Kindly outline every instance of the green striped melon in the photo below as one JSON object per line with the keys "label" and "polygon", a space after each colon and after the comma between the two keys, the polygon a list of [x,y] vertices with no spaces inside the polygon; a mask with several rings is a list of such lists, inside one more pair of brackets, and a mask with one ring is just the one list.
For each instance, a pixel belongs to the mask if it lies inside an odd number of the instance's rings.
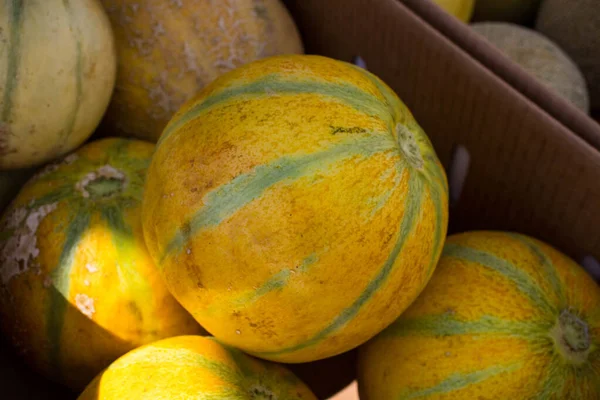
{"label": "green striped melon", "polygon": [[73,150],[89,138],[100,121],[108,105],[114,86],[116,71],[116,57],[112,31],[108,19],[98,0],[5,0],[0,7],[0,169],[28,168],[44,164]]}
{"label": "green striped melon", "polygon": [[359,387],[361,400],[401,399],[438,400],[446,399],[461,400],[484,399],[595,400],[600,398],[600,288],[582,268],[566,256],[543,242],[524,235],[506,232],[479,231],[452,235],[447,239],[443,254],[435,273],[425,290],[398,320],[359,350]]}
{"label": "green striped melon", "polygon": [[203,332],[199,326],[168,292],[148,253],[143,240],[140,215],[141,201],[146,171],[155,147],[148,142],[120,139],[104,139],[88,143],[60,161],[44,168],[25,184],[15,199],[0,218],[0,317],[3,332],[28,364],[47,376],[76,390],[81,390],[98,373],[120,355],[140,345],[174,335]]}
{"label": "green striped melon", "polygon": [[143,206],[143,227],[148,248],[176,299],[212,334],[220,340],[262,358],[287,362],[307,362],[340,354],[363,343],[393,321],[415,298],[431,276],[442,248],[447,227],[447,178],[430,142],[409,111],[392,90],[373,74],[347,63],[320,56],[288,55],[256,61],[221,76],[181,109],[168,124],[159,141],[149,171]]}
{"label": "green striped melon", "polygon": [[77,400],[235,400],[317,400],[315,396],[295,375],[282,366],[250,357],[238,350],[222,344],[211,337],[189,336],[180,336],[158,341],[138,348],[119,358],[93,380]]}

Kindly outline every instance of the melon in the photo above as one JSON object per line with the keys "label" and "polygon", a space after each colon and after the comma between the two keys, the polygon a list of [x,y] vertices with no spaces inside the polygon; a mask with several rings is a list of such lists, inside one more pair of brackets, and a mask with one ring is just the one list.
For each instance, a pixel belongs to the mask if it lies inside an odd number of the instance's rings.
{"label": "melon", "polygon": [[559,46],[538,32],[512,23],[496,22],[480,22],[471,25],[474,30],[499,50],[507,57],[548,88],[565,99],[584,112],[589,113],[589,94],[585,79],[577,65],[573,61]]}
{"label": "melon", "polygon": [[143,229],[150,254],[158,265],[170,291],[207,331],[225,343],[264,359],[297,363],[315,361],[348,351],[376,334],[399,315],[414,299],[431,276],[444,243],[448,214],[447,177],[428,138],[396,94],[379,78],[359,67],[322,56],[286,55],[255,61],[221,76],[177,112],[162,134],[149,170],[143,205]]}
{"label": "melon", "polygon": [[0,171],[0,213],[4,210],[17,194],[24,183],[34,174],[36,170],[34,167],[30,169],[8,170]]}
{"label": "melon", "polygon": [[294,54],[303,52],[302,42],[293,20],[280,0],[199,0],[193,1],[171,0],[101,0],[110,17],[115,34],[118,57],[118,67],[116,88],[102,129],[110,133],[156,141],[167,123],[180,106],[218,76],[247,62],[277,54]]}
{"label": "melon", "polygon": [[9,169],[37,167],[72,151],[88,139],[99,123],[107,107],[114,87],[116,72],[116,56],[113,36],[109,20],[97,0],[46,0],[42,1],[6,1],[0,9],[0,169]]}
{"label": "melon", "polygon": [[535,17],[540,5],[540,0],[476,0],[472,21],[502,21],[520,24],[529,24],[534,21]]}
{"label": "melon", "polygon": [[155,146],[143,141],[111,138],[90,142],[58,162],[46,166],[27,182],[0,219],[0,314],[3,332],[28,364],[50,378],[76,390],[82,390],[95,375],[121,355],[138,346],[170,336],[205,333],[168,292],[144,244],[141,223],[141,200],[146,172]]}
{"label": "melon", "polygon": [[450,14],[454,16],[460,20],[464,22],[468,22],[471,18],[473,11],[475,0],[432,0],[436,3],[443,9]]}
{"label": "melon", "polygon": [[597,0],[545,0],[542,4],[534,27],[562,47],[578,65],[583,72],[590,88],[591,104],[593,109],[600,109],[600,5]]}
{"label": "melon", "polygon": [[292,373],[284,367],[270,362],[255,359],[238,350],[222,344],[213,338],[190,335],[185,335],[161,340],[141,347],[131,351],[119,358],[93,380],[79,396],[77,400],[141,400],[145,399],[160,400],[197,400],[201,399],[222,400],[238,399],[251,400],[317,400],[312,392]]}
{"label": "melon", "polygon": [[361,400],[398,399],[561,399],[594,400],[600,397],[600,288],[580,266],[559,251],[534,238],[510,232],[488,231],[474,231],[448,236],[442,256],[433,277],[424,291],[400,318],[359,350],[358,379]]}

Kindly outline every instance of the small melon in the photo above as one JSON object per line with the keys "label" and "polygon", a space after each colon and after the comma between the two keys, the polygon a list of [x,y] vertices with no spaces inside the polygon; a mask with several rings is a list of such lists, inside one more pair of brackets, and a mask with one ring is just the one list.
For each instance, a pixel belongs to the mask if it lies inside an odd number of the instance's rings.
{"label": "small melon", "polygon": [[174,0],[101,0],[111,20],[116,39],[118,58],[117,85],[101,130],[114,134],[156,141],[169,120],[181,105],[218,76],[225,72],[254,60],[277,54],[302,53],[303,48],[299,34],[292,18],[280,0],[198,0],[194,1]]}
{"label": "small melon", "polygon": [[447,12],[456,17],[464,22],[468,22],[471,18],[473,11],[475,0],[433,0]]}
{"label": "small melon", "polygon": [[536,24],[536,29],[551,39],[563,48],[578,65],[581,69],[589,85],[592,109],[600,109],[600,2],[596,0],[545,0],[541,5]]}
{"label": "small melon", "polygon": [[313,400],[317,399],[307,386],[284,366],[252,358],[239,350],[222,344],[213,338],[188,335],[160,340],[133,350],[119,358],[93,380],[78,398],[78,400],[209,400]]}
{"label": "small melon", "polygon": [[109,20],[101,6],[96,0],[44,0],[40,1],[5,1],[0,8],[0,169],[15,169],[36,167],[62,156],[78,147],[89,138],[99,123],[108,105],[114,88],[117,64],[113,36]]}
{"label": "small melon", "polygon": [[496,22],[482,22],[471,24],[472,28],[501,51],[510,59],[551,89],[585,112],[589,112],[589,97],[585,79],[576,64],[554,43],[546,37],[535,31],[512,23]]}
{"label": "small melon", "polygon": [[533,21],[540,4],[540,0],[476,0],[473,16],[473,21],[502,21],[525,24]]}

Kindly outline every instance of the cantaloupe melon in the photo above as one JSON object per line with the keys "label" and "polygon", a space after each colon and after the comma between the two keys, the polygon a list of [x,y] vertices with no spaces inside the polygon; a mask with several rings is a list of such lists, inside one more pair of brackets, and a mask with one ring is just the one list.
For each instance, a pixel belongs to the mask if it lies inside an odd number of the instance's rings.
{"label": "cantaloupe melon", "polygon": [[435,274],[421,295],[398,320],[359,350],[359,384],[361,400],[403,399],[426,400],[520,399],[600,400],[600,288],[583,268],[563,254],[544,243],[526,236],[508,232],[468,232],[449,236]]}
{"label": "cantaloupe melon", "polygon": [[448,191],[445,173],[429,140],[400,99],[382,80],[358,66],[320,56],[288,55],[256,61],[221,76],[178,111],[163,132],[149,170],[143,205],[143,224],[146,243],[171,292],[209,332],[223,342],[262,358],[287,362],[307,362],[330,357],[356,347],[389,324],[414,300],[433,272],[444,241],[448,215]]}
{"label": "cantaloupe melon", "polygon": [[4,1],[0,7],[0,169],[26,168],[41,165],[67,153],[79,146],[93,133],[106,109],[114,88],[116,69],[116,57],[113,36],[108,18],[97,0],[60,0],[20,1]]}
{"label": "cantaloupe melon", "polygon": [[271,400],[317,400],[304,383],[283,366],[253,358],[236,349],[221,344],[212,337],[180,336],[159,341],[137,348],[118,359],[92,381],[77,400]]}
{"label": "cantaloupe melon", "polygon": [[600,109],[600,2],[596,0],[544,0],[540,8],[535,28],[562,47],[578,65],[583,72],[590,88],[591,106],[595,109]]}
{"label": "cantaloupe melon", "polygon": [[251,61],[272,55],[300,53],[304,50],[295,24],[280,0],[102,0],[110,18],[114,29],[119,60],[116,89],[102,128],[112,134],[132,136],[152,141],[156,141],[167,123],[180,106],[218,76],[225,72]]}
{"label": "cantaloupe melon", "polygon": [[29,364],[47,376],[76,390],[81,390],[98,373],[120,355],[140,345],[174,335],[200,333],[204,332],[188,313],[170,295],[147,251],[141,231],[140,208],[146,171],[155,146],[147,142],[123,139],[104,139],[86,144],[57,163],[48,165],[26,183],[0,219],[0,322],[5,335]]}
{"label": "cantaloupe melon", "polygon": [[533,22],[538,11],[541,0],[476,0],[472,21],[502,21],[520,24],[529,24]]}
{"label": "cantaloupe melon", "polygon": [[499,22],[480,22],[471,25],[474,30],[502,52],[511,60],[517,64],[551,90],[560,95],[584,112],[589,112],[589,97],[587,85],[582,73],[577,66],[560,47],[538,32],[515,24]]}

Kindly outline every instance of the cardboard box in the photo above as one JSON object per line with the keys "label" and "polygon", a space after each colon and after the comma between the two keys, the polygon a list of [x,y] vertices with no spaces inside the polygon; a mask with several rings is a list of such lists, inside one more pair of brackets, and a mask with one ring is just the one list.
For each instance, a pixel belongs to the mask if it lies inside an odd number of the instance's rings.
{"label": "cardboard box", "polygon": [[[302,33],[308,54],[319,54],[347,61],[362,57],[369,69],[389,84],[409,107],[432,141],[449,175],[452,194],[450,232],[478,229],[495,229],[519,231],[546,241],[578,260],[588,256],[600,258],[600,128],[589,118],[524,75],[459,22],[444,14],[426,0],[285,0]],[[54,390],[43,380],[20,368],[12,375],[0,374],[0,383],[10,399],[47,398],[73,399],[77,397]],[[335,400],[356,400],[356,388],[352,389]],[[2,349],[2,362],[9,366],[16,362]]]}

